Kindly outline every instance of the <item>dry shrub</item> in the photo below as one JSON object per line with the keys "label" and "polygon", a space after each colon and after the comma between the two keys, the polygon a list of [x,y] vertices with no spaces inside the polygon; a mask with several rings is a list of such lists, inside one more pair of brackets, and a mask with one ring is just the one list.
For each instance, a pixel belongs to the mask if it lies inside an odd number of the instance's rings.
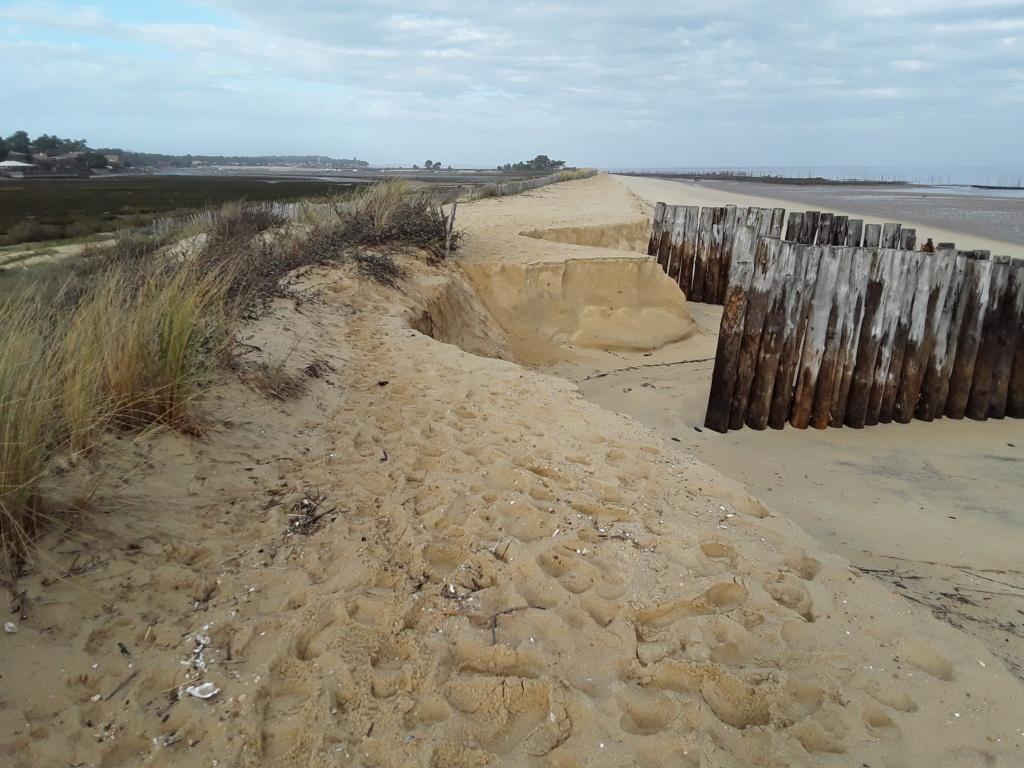
{"label": "dry shrub", "polygon": [[207,240],[211,248],[222,248],[229,244],[247,242],[266,230],[283,227],[288,223],[288,219],[274,210],[272,206],[264,205],[244,205],[236,203],[230,203],[224,205],[217,213],[207,231]]}
{"label": "dry shrub", "polygon": [[[444,258],[447,229],[447,217],[436,195],[429,190],[411,188],[405,181],[386,181],[365,188],[345,205],[336,206],[337,221],[331,229],[334,241],[348,245],[410,247],[423,249],[436,259]],[[458,249],[461,234],[453,231],[451,250]]]}

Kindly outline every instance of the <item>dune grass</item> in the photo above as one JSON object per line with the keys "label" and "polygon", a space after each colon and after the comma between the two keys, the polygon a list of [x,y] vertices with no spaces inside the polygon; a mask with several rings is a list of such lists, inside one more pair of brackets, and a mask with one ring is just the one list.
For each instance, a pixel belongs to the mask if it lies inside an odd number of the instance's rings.
{"label": "dune grass", "polygon": [[[431,193],[389,181],[363,190],[356,196],[304,214],[304,223],[297,227],[266,210],[233,205],[218,211],[204,235],[185,249],[179,233],[120,232],[111,247],[93,251],[63,273],[59,284],[52,274],[38,284],[12,294],[0,303],[0,553],[10,574],[26,556],[41,519],[41,489],[50,459],[63,452],[88,451],[97,445],[105,431],[139,430],[159,424],[197,434],[202,430],[193,405],[227,359],[236,326],[281,291],[282,277],[302,266],[350,261],[362,276],[393,287],[405,274],[392,255],[396,247],[422,248],[432,260],[442,256],[447,217]],[[292,393],[279,384],[279,372],[267,371],[275,398]]]}

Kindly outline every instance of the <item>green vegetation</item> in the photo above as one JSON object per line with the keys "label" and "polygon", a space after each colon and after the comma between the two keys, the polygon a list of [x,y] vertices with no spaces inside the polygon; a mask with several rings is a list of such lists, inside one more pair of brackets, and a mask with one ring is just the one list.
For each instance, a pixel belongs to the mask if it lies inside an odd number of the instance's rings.
{"label": "green vegetation", "polygon": [[[61,510],[45,507],[43,487],[50,461],[60,454],[94,450],[107,432],[139,431],[158,424],[200,435],[203,425],[193,405],[224,364],[231,361],[233,335],[239,324],[281,291],[281,278],[296,268],[313,264],[352,263],[360,276],[393,286],[406,272],[393,260],[397,248],[425,248],[430,259],[441,258],[447,223],[435,196],[397,181],[362,189],[357,195],[308,209],[303,223],[288,221],[256,206],[227,205],[216,214],[204,237],[180,241],[174,233],[161,236],[122,231],[112,247],[92,250],[85,258],[67,265],[58,291],[38,284],[0,302],[0,562],[9,573],[19,569],[43,520]],[[301,385],[283,379],[284,366],[266,366],[255,374],[254,386],[278,399],[298,395]]]}
{"label": "green vegetation", "polygon": [[139,227],[159,217],[180,215],[232,201],[275,201],[333,197],[352,188],[352,183],[330,183],[313,180],[271,180],[235,176],[234,177],[184,176],[128,176],[97,179],[21,180],[0,181],[0,245],[71,238],[126,227]]}
{"label": "green vegetation", "polygon": [[547,171],[557,171],[565,167],[565,161],[551,159],[546,155],[538,155],[534,159],[518,162],[513,164],[509,163],[497,166],[497,170],[510,171],[536,171],[540,172]]}

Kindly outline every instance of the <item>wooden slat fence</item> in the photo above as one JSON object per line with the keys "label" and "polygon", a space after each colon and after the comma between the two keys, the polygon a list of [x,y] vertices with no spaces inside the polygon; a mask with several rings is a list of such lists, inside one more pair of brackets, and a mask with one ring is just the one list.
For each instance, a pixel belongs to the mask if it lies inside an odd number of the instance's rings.
{"label": "wooden slat fence", "polygon": [[[787,422],[796,428],[850,427],[940,418],[1024,418],[1024,260],[989,255],[987,251],[959,251],[944,243],[934,252],[914,251],[915,232],[893,225],[869,225],[818,212],[791,215],[785,229],[792,242],[763,231],[761,209],[733,214],[749,223],[728,235],[713,232],[718,209],[686,210],[681,231],[688,234],[695,220],[696,233],[683,241],[681,267],[694,262],[694,291],[699,259],[712,263],[724,249],[732,256],[723,289],[724,305],[705,426],[720,432],[743,427],[781,429]],[[708,249],[689,258],[688,252],[708,238]],[[705,278],[702,286],[719,285],[721,256],[714,281]]]}

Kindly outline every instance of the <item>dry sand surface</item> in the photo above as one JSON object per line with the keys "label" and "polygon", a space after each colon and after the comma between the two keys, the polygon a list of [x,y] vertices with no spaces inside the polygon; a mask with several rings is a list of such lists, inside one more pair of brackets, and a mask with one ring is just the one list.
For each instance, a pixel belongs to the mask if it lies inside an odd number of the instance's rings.
{"label": "dry sand surface", "polygon": [[[18,633],[0,635],[0,763],[16,766],[872,766],[1017,766],[1024,743],[1021,684],[985,646],[831,553],[779,510],[770,509],[693,456],[692,432],[678,442],[582,398],[575,384],[507,362],[525,349],[531,359],[631,359],[706,343],[678,294],[662,289],[642,258],[527,236],[519,231],[595,224],[612,208],[626,225],[643,210],[617,181],[602,177],[460,207],[468,234],[459,266],[428,267],[409,256],[410,275],[399,290],[370,286],[345,269],[308,271],[244,336],[251,360],[283,360],[307,391],[290,402],[271,401],[230,377],[205,402],[210,427],[202,440],[168,432],[136,441],[114,440],[105,452],[64,464],[53,491],[79,489],[76,516],[44,539],[36,570],[18,582]],[[555,302],[594,302],[544,310],[558,328],[529,339],[540,303],[501,292],[477,297],[475,285],[498,286],[486,262]],[[653,307],[671,328],[656,345],[616,331]],[[220,691],[207,701],[191,696],[184,686],[205,681]],[[552,273],[530,266],[585,257]],[[642,306],[636,296],[649,287],[659,298]]]}

